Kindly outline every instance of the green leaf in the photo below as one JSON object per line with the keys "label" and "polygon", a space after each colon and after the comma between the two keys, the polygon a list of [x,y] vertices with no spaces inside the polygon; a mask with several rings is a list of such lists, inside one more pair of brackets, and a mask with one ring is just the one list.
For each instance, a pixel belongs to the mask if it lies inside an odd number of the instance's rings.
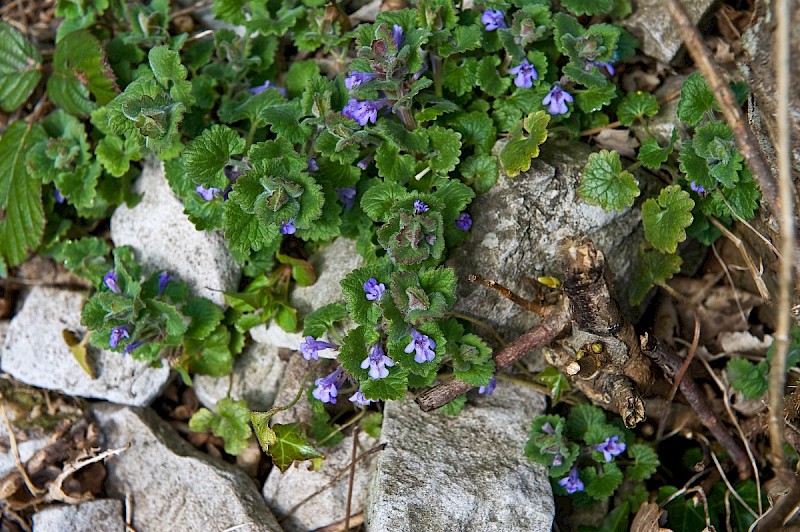
{"label": "green leaf", "polygon": [[627,94],[620,103],[617,109],[618,120],[625,126],[629,126],[637,119],[644,119],[644,117],[651,117],[657,114],[659,110],[659,105],[657,99],[654,95],[640,91]]}
{"label": "green leaf", "polygon": [[215,435],[223,439],[225,443],[224,447],[227,454],[237,455],[248,446],[247,441],[252,432],[249,425],[250,413],[245,401],[234,401],[227,397],[216,403],[216,415],[203,407],[191,417],[189,424],[190,429],[196,432],[202,432],[210,428]]}
{"label": "green leaf", "polygon": [[0,255],[9,267],[14,267],[26,260],[28,251],[39,246],[43,234],[45,221],[41,198],[41,185],[39,181],[30,178],[24,164],[25,156],[36,143],[46,139],[45,131],[40,124],[28,124],[22,121],[14,121],[9,125],[0,138]]}
{"label": "green leaf", "polygon": [[98,141],[95,151],[96,158],[102,165],[108,173],[115,177],[122,177],[130,170],[130,161],[139,161],[142,156],[139,146],[129,141],[125,141],[121,138],[113,135],[108,135]]}
{"label": "green leaf", "polygon": [[384,222],[388,220],[396,201],[407,198],[409,194],[403,186],[393,182],[384,182],[372,187],[366,191],[362,197],[360,204],[366,215],[375,222]]}
{"label": "green leaf", "polygon": [[473,57],[462,58],[451,58],[444,61],[443,70],[443,85],[445,88],[459,96],[461,96],[471,91],[478,81],[477,73],[479,64],[477,59]]}
{"label": "green leaf", "polygon": [[739,179],[739,173],[742,169],[743,158],[736,146],[734,137],[731,128],[723,122],[714,120],[696,128],[692,143],[692,147],[698,156],[704,158],[710,175],[725,187],[732,188]]}
{"label": "green leaf", "polygon": [[610,12],[613,6],[613,0],[562,0],[561,5],[572,13],[579,16],[584,15],[591,15],[606,14]]}
{"label": "green leaf", "polygon": [[584,169],[582,182],[578,193],[587,203],[600,206],[606,210],[621,210],[631,207],[640,193],[637,181],[630,172],[623,171],[619,155],[616,151],[601,150],[601,151],[590,155]]}
{"label": "green leaf", "polygon": [[291,63],[285,79],[286,89],[290,98],[298,96],[302,94],[309,83],[312,77],[319,75],[320,69],[315,60],[305,60]]}
{"label": "green leaf", "polygon": [[479,61],[476,72],[478,86],[486,93],[497,98],[503,96],[507,91],[511,83],[511,79],[500,75],[497,69],[501,62],[500,58],[494,55],[489,55]]}
{"label": "green leaf", "polygon": [[730,383],[733,387],[741,392],[748,399],[756,399],[764,395],[768,389],[769,385],[769,380],[768,376],[769,370],[767,363],[763,360],[756,364],[741,358],[731,358],[728,362],[726,367]]}
{"label": "green leaf", "polygon": [[475,111],[468,113],[460,113],[453,121],[452,125],[453,129],[461,134],[463,143],[465,145],[473,146],[477,153],[490,153],[493,147],[497,137],[497,131],[491,118],[485,113]]}
{"label": "green leaf", "polygon": [[656,249],[668,253],[675,253],[678,243],[686,239],[685,229],[692,223],[693,218],[691,212],[695,204],[687,192],[682,190],[678,185],[672,185],[662,189],[657,199],[649,198],[642,206],[642,220],[646,238]]}
{"label": "green leaf", "polygon": [[639,274],[633,278],[630,290],[630,300],[633,305],[637,305],[643,301],[645,296],[653,286],[660,284],[664,282],[680,271],[682,260],[680,256],[676,254],[666,254],[654,249],[649,249],[640,248],[639,253]]}
{"label": "green leaf", "polygon": [[408,370],[402,367],[396,365],[389,369],[389,375],[381,379],[369,379],[362,381],[362,390],[365,397],[369,399],[386,401],[391,400],[402,400],[405,396],[408,385]]}
{"label": "green leaf", "polygon": [[448,221],[457,219],[461,212],[463,212],[475,196],[475,192],[468,186],[457,180],[441,179],[434,184],[436,188],[433,195],[442,202],[443,206],[441,209],[443,219]]}
{"label": "green leaf", "polygon": [[500,163],[508,176],[513,177],[522,172],[530,169],[531,161],[539,155],[539,146],[546,140],[548,133],[547,127],[551,117],[544,111],[534,111],[525,118],[522,125],[529,136],[524,137],[519,124],[512,129],[509,140],[500,152]]}
{"label": "green leaf", "polygon": [[171,50],[166,46],[158,46],[151,49],[148,56],[150,66],[157,82],[165,89],[169,91],[170,97],[175,101],[183,103],[186,107],[190,107],[194,102],[191,89],[192,85],[187,79],[188,71],[181,63],[179,54],[175,51]]}
{"label": "green leaf", "polygon": [[61,262],[64,266],[75,274],[88,280],[97,285],[101,284],[102,277],[112,268],[106,258],[110,253],[110,249],[105,240],[97,237],[87,237],[76,240],[62,240],[48,252],[57,262]]}
{"label": "green leaf", "polygon": [[222,171],[230,161],[232,156],[243,153],[245,149],[245,141],[236,132],[224,125],[216,124],[203,131],[201,135],[189,142],[183,152],[186,171],[191,175],[194,182],[206,188],[214,187],[223,190],[227,187],[229,181]]}
{"label": "green leaf", "polygon": [[311,336],[315,338],[320,338],[331,328],[335,322],[343,320],[348,317],[347,309],[341,303],[330,303],[315,310],[310,314],[304,318],[304,323],[303,336]]}
{"label": "green leaf", "polygon": [[481,37],[483,32],[483,28],[474,24],[469,26],[463,25],[456,26],[452,32],[452,36],[444,41],[439,47],[439,54],[443,57],[447,57],[454,54],[467,52],[478,48],[481,44]]}
{"label": "green leaf", "polygon": [[209,300],[201,297],[193,297],[181,309],[182,313],[190,318],[190,322],[184,336],[200,340],[208,336],[219,324],[223,317],[223,312],[218,306]]}
{"label": "green leaf", "polygon": [[634,481],[643,481],[649,479],[655,472],[660,464],[657,453],[648,445],[642,444],[632,444],[627,449],[628,456],[634,460],[634,464],[628,467],[625,472],[627,478]]}
{"label": "green leaf", "polygon": [[610,82],[605,84],[580,90],[575,91],[575,98],[576,104],[581,111],[585,113],[593,113],[599,111],[605,106],[609,104],[616,96],[616,86]]}
{"label": "green leaf", "polygon": [[276,136],[284,138],[290,142],[297,144],[305,142],[309,138],[311,131],[310,126],[300,123],[304,115],[297,101],[286,104],[267,106],[261,109],[260,115],[265,123],[269,125],[270,129]]}
{"label": "green leaf", "polygon": [[41,79],[41,57],[35,46],[31,43],[16,29],[6,23],[0,22],[0,107],[7,112],[12,112],[21,106],[29,97]]}
{"label": "green leaf", "polygon": [[453,399],[441,407],[440,407],[439,411],[445,414],[452,416],[457,416],[463,409],[467,402],[467,398],[465,394],[457,397]]}
{"label": "green leaf", "polygon": [[[381,314],[378,301],[370,301],[366,299],[366,293],[363,287],[365,282],[371,278],[375,278],[378,283],[383,283],[387,288],[389,284],[389,273],[387,267],[382,263],[376,263],[353,270],[340,281],[342,288],[347,310],[352,320],[358,324],[367,325],[377,323]],[[389,297],[385,292],[382,297]]]}
{"label": "green leaf", "polygon": [[484,193],[491,189],[497,181],[499,177],[498,159],[494,156],[490,155],[471,155],[465,158],[459,168],[461,176],[465,183],[473,187],[477,193]]}
{"label": "green leaf", "polygon": [[666,162],[669,156],[673,151],[673,146],[677,139],[677,128],[673,128],[670,140],[668,144],[665,148],[661,148],[657,141],[653,136],[649,137],[642,143],[637,156],[638,160],[647,168],[654,170],[660,168],[663,163]]}
{"label": "green leaf", "polygon": [[567,378],[553,366],[548,366],[534,377],[536,381],[548,387],[549,393],[553,404],[558,403],[563,393],[570,391],[571,387]]}
{"label": "green leaf", "polygon": [[[87,29],[68,33],[57,45],[53,58],[53,73],[47,83],[47,94],[55,104],[70,113],[86,117],[98,106],[106,105],[115,97],[117,90],[115,77],[105,57],[102,45]],[[94,96],[94,102],[89,98]]]}
{"label": "green leaf", "polygon": [[240,206],[231,201],[225,201],[224,206],[224,213],[225,237],[229,246],[232,251],[246,253],[251,249],[257,251],[268,246],[280,237],[278,227],[273,224],[263,224],[257,217],[245,212]]}
{"label": "green leaf", "polygon": [[705,80],[700,72],[693,72],[685,81],[681,89],[681,96],[678,105],[677,114],[680,120],[684,121],[691,126],[695,126],[702,120],[704,113],[718,107],[714,95],[709,88]]}
{"label": "green leaf", "polygon": [[392,181],[400,183],[406,183],[415,173],[415,166],[416,162],[413,156],[409,155],[401,155],[398,147],[393,142],[383,142],[378,147],[375,153],[375,160],[379,175],[388,181]]}
{"label": "green leaf", "polygon": [[331,422],[331,417],[325,409],[325,404],[314,398],[310,399],[312,410],[312,417],[309,426],[309,435],[316,441],[318,445],[328,447],[337,445],[344,437],[340,425]]}
{"label": "green leaf", "polygon": [[362,325],[354,329],[347,334],[343,340],[339,352],[338,359],[344,369],[350,374],[360,381],[364,381],[368,379],[368,370],[364,369],[360,367],[363,361],[367,358],[370,351],[373,346],[380,341],[380,336],[373,330]]}
{"label": "green leaf", "polygon": [[210,335],[205,336],[202,340],[185,337],[183,343],[188,369],[194,373],[216,377],[228,376],[231,372],[233,364],[233,354],[231,344],[231,333],[226,325],[218,325]]}
{"label": "green leaf", "polygon": [[376,439],[380,438],[383,420],[383,414],[379,412],[371,412],[361,419],[361,427],[367,434]]}
{"label": "green leaf", "polygon": [[571,439],[578,440],[585,440],[587,433],[592,426],[606,424],[606,416],[600,408],[589,404],[578,404],[572,408],[566,423],[565,432]]}
{"label": "green leaf", "polygon": [[584,469],[585,475],[585,493],[596,500],[604,500],[611,496],[623,481],[623,475],[619,468],[615,462],[610,462],[602,464],[602,473],[598,473],[596,469],[592,468],[588,468]]}
{"label": "green leaf", "polygon": [[446,174],[454,170],[459,161],[459,157],[461,153],[461,134],[449,129],[438,126],[430,126],[427,131],[431,146],[431,151],[429,155],[428,162],[430,168],[434,171]]}
{"label": "green leaf", "polygon": [[475,386],[486,386],[494,375],[495,371],[495,364],[491,357],[492,350],[481,338],[473,334],[467,334],[462,337],[459,343],[459,354],[453,358],[454,364],[454,377],[459,380]]}

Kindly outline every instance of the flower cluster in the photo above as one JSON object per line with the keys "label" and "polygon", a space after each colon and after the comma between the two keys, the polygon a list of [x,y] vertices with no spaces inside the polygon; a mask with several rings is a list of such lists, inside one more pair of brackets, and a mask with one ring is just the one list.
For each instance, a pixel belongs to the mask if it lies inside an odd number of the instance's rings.
{"label": "flower cluster", "polygon": [[373,301],[380,300],[386,289],[385,283],[380,283],[374,278],[370,278],[364,283],[363,287],[366,294],[366,300]]}

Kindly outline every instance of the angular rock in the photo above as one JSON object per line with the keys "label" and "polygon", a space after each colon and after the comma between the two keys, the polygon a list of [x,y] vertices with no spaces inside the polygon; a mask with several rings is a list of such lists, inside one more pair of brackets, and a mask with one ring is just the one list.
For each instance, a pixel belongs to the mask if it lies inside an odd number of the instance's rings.
{"label": "angular rock", "polygon": [[182,280],[186,281],[193,293],[207,298],[220,305],[224,304],[223,292],[237,289],[241,271],[227,249],[223,235],[219,232],[198,231],[183,212],[183,205],[171,190],[164,176],[163,163],[154,159],[149,159],[134,186],[134,191],[142,196],[141,202],[132,208],[122,205],[116,209],[111,219],[111,237],[116,246],[129,245],[135,249],[139,261],[150,271],[164,270]]}
{"label": "angular rock", "polygon": [[94,500],[73,506],[63,505],[51,506],[40,511],[33,515],[33,527],[38,532],[83,532],[95,530],[110,531],[123,531],[125,527],[125,522],[123,518],[123,509],[121,501],[110,499],[106,500]]}
{"label": "angular rock", "polygon": [[460,415],[453,417],[440,412],[424,414],[412,400],[386,403],[381,439],[387,446],[378,456],[375,472],[369,486],[365,511],[366,527],[372,532],[401,532],[423,530],[449,531],[550,530],[554,515],[554,506],[549,478],[544,467],[529,461],[522,455],[532,419],[544,410],[544,397],[528,388],[501,381],[491,397],[479,399],[476,405],[467,405]]}
{"label": "angular rock", "polygon": [[[263,495],[272,511],[279,517],[283,516],[303,500],[321,489],[325,489],[301,506],[289,517],[281,523],[287,532],[312,530],[335,523],[345,518],[349,479],[349,472],[340,476],[340,472],[348,468],[352,457],[353,436],[351,434],[335,446],[321,448],[326,458],[320,471],[310,471],[303,465],[291,468],[282,474],[279,469],[273,468],[268,477],[262,491]],[[367,485],[375,460],[375,454],[356,463],[351,504],[351,517],[363,511]],[[362,432],[358,439],[357,456],[372,449],[378,442]]]}
{"label": "angular rock", "polygon": [[[293,352],[286,364],[274,402],[275,406],[291,404],[301,387],[306,388],[311,384],[310,378],[312,370],[315,374],[324,375],[325,371],[323,366],[315,367],[324,361],[306,361],[299,352]],[[271,418],[271,423],[277,423],[286,424],[294,422],[310,422],[312,415],[312,411],[310,403],[306,395],[302,395],[297,403],[289,409],[277,413]]]}
{"label": "angular rock", "polygon": [[616,276],[621,302],[627,302],[627,285],[635,268],[638,247],[643,238],[639,210],[605,211],[601,207],[589,205],[578,197],[581,175],[590,151],[588,147],[575,143],[568,152],[544,154],[533,162],[530,170],[511,179],[502,173],[496,185],[488,192],[476,198],[470,208],[473,219],[470,242],[454,250],[448,264],[454,267],[459,278],[458,297],[454,310],[476,317],[488,323],[502,334],[512,338],[528,330],[538,322],[537,314],[527,312],[490,290],[467,281],[469,274],[477,274],[496,281],[522,296],[533,297],[532,285],[524,280],[543,275],[561,275],[556,258],[556,247],[559,240],[570,235],[588,235],[605,254]]}
{"label": "angular rock", "polygon": [[231,375],[227,377],[215,378],[207,376],[195,376],[194,381],[194,390],[200,402],[205,406],[213,410],[219,400],[229,396],[235,400],[245,400],[251,410],[265,411],[272,407],[286,363],[279,356],[279,348],[266,344],[255,342],[249,346],[236,358]]}
{"label": "angular rock", "polygon": [[[660,0],[637,0],[635,12],[622,23],[641,42],[641,49],[645,54],[667,64],[673,60],[683,44],[679,30],[674,24],[664,3]],[[692,21],[697,25],[716,0],[693,0],[684,3]]]}
{"label": "angular rock", "polygon": [[[273,321],[271,321],[266,324],[259,325],[250,329],[249,332],[252,338],[255,342],[260,343],[274,347],[294,350],[298,350],[300,345],[303,341],[302,331],[294,333],[289,333],[284,330]],[[319,354],[323,355],[326,353],[322,352]]]}
{"label": "angular rock", "polygon": [[229,464],[197,450],[179,436],[174,429],[149,409],[139,409],[99,403],[93,407],[94,416],[103,435],[104,445],[108,448],[119,448],[131,442],[131,448],[106,462],[108,473],[105,486],[110,496],[121,499],[130,496],[133,510],[133,527],[140,532],[174,529],[189,531],[221,531],[246,524],[247,531],[280,531],[281,527],[270,512],[252,480],[246,474]]}
{"label": "angular rock", "polygon": [[80,315],[84,300],[84,294],[45,287],[33,287],[22,309],[11,322],[1,351],[0,368],[18,380],[37,387],[61,391],[70,395],[103,399],[112,402],[139,406],[148,404],[159,395],[169,380],[170,372],[169,367],[153,368],[117,353],[91,348],[90,359],[96,375],[95,379],[90,378],[79,365],[62,338],[62,330],[69,329],[82,336],[87,330],[80,325]]}

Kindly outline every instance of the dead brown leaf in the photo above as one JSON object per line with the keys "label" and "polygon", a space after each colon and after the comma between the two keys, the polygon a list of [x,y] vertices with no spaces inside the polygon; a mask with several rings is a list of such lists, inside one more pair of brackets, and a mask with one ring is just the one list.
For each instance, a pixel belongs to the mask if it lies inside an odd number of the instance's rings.
{"label": "dead brown leaf", "polygon": [[597,145],[601,148],[609,150],[616,150],[621,156],[633,159],[637,156],[635,149],[639,147],[639,141],[634,137],[632,137],[630,130],[626,128],[624,129],[605,129],[596,134],[594,138]]}
{"label": "dead brown leaf", "polygon": [[670,529],[659,527],[659,520],[664,512],[657,503],[643,502],[633,520],[630,530],[632,532],[672,532]]}

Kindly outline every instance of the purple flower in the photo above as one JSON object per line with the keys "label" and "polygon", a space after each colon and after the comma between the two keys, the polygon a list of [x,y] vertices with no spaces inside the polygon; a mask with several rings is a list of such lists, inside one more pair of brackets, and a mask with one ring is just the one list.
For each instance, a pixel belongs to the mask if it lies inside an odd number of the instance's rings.
{"label": "purple flower", "polygon": [[393,38],[394,42],[398,49],[402,47],[404,39],[403,38],[403,34],[404,32],[403,27],[397,24],[393,24]]}
{"label": "purple flower", "polygon": [[483,394],[485,393],[488,397],[492,394],[496,386],[497,381],[496,376],[493,376],[489,382],[486,386],[481,386],[478,391],[479,394]]}
{"label": "purple flower", "polygon": [[626,444],[623,442],[618,442],[620,436],[611,436],[602,443],[594,446],[594,449],[603,453],[606,462],[611,462],[614,456],[617,456],[626,450]]}
{"label": "purple flower", "polygon": [[372,403],[372,400],[365,397],[362,391],[361,387],[349,398],[349,401],[361,406],[367,406]]}
{"label": "purple flower", "polygon": [[420,214],[429,210],[429,206],[420,200],[418,199],[416,200],[415,200],[413,205],[414,207],[414,213],[416,214]]}
{"label": "purple flower", "polygon": [[312,396],[324,403],[330,403],[335,404],[339,389],[344,382],[345,378],[342,374],[342,368],[340,367],[328,376],[314,380],[317,387],[312,391]]}
{"label": "purple flower", "polygon": [[356,71],[357,70],[352,70],[349,75],[345,78],[344,82],[347,89],[351,90],[359,86],[364,83],[372,80],[376,78],[377,74],[373,73]]}
{"label": "purple flower", "polygon": [[559,466],[563,464],[563,457],[560,452],[554,456],[552,464],[554,466]]}
{"label": "purple flower", "polygon": [[223,172],[227,179],[231,181],[235,181],[244,174],[244,169],[240,167],[236,166],[226,166],[223,168]]}
{"label": "purple flower", "polygon": [[379,283],[376,279],[371,277],[363,285],[364,290],[366,293],[366,300],[372,301],[379,300],[382,296],[386,289],[385,284],[383,283]]}
{"label": "purple flower", "polygon": [[363,360],[360,366],[363,370],[369,368],[369,377],[373,379],[378,379],[385,378],[390,373],[386,366],[390,367],[394,366],[394,362],[385,354],[380,342],[372,346],[369,356]]}
{"label": "purple flower", "polygon": [[109,344],[112,349],[117,347],[118,343],[122,338],[129,339],[130,337],[129,333],[127,329],[128,325],[122,326],[113,327],[110,334],[109,340]]}
{"label": "purple flower", "polygon": [[558,482],[560,485],[566,489],[567,493],[572,494],[584,490],[584,486],[582,482],[579,478],[577,468],[573,467],[570,471],[569,475]]}
{"label": "purple flower", "polygon": [[459,217],[455,222],[457,228],[463,231],[467,231],[471,228],[472,224],[472,220],[470,215],[466,212],[462,212]]}
{"label": "purple flower", "polygon": [[127,355],[131,353],[137,348],[144,344],[146,342],[138,341],[139,340],[129,343],[124,349],[122,354]]}
{"label": "purple flower", "polygon": [[357,167],[361,169],[362,170],[366,170],[369,165],[372,161],[373,159],[373,155],[369,155],[360,160],[356,163]]}
{"label": "purple flower", "polygon": [[416,330],[412,328],[410,332],[412,336],[412,341],[408,344],[404,350],[407,353],[415,352],[414,360],[418,363],[424,363],[434,360],[435,356],[434,348],[435,350],[437,344],[434,340],[426,335],[420,333]]}
{"label": "purple flower", "polygon": [[158,294],[160,297],[163,293],[168,283],[173,278],[166,272],[160,272],[158,279]]}
{"label": "purple flower", "polygon": [[319,170],[319,167],[316,158],[313,157],[309,160],[307,168],[309,172],[315,172]]}
{"label": "purple flower", "polygon": [[356,194],[356,187],[346,187],[344,188],[337,188],[338,199],[342,204],[344,208],[345,212],[350,210],[354,206]]}
{"label": "purple flower", "polygon": [[697,183],[693,180],[690,184],[690,188],[695,192],[700,195],[705,194],[706,190],[701,185],[695,184]]}
{"label": "purple flower", "polygon": [[117,283],[117,276],[114,270],[110,270],[107,274],[106,273],[103,279],[103,283],[113,292],[117,294],[121,294],[121,290]]}
{"label": "purple flower", "polygon": [[220,195],[223,193],[220,189],[213,187],[207,189],[201,185],[196,186],[196,192],[206,201],[211,201],[215,195]]}
{"label": "purple flower", "polygon": [[566,114],[569,111],[566,102],[573,102],[574,99],[568,92],[564,91],[558,83],[556,83],[550,92],[545,97],[542,101],[543,105],[549,105],[548,112],[552,115]]}
{"label": "purple flower", "polygon": [[436,241],[436,236],[431,234],[432,235],[427,235],[425,238],[425,240],[428,244],[432,246]]}
{"label": "purple flower", "polygon": [[360,102],[355,99],[350,99],[342,111],[345,116],[351,118],[356,121],[359,125],[364,126],[368,123],[375,123],[377,119],[377,112],[386,105],[384,101],[362,101]]}
{"label": "purple flower", "polygon": [[552,425],[548,422],[547,422],[542,425],[541,429],[544,433],[549,434],[554,434],[555,430]]}
{"label": "purple flower", "polygon": [[533,84],[533,80],[538,80],[538,73],[533,65],[531,65],[527,59],[523,59],[520,64],[510,69],[509,73],[516,76],[513,83],[518,87],[527,88],[531,88]]}
{"label": "purple flower", "polygon": [[485,31],[493,31],[498,29],[507,28],[506,24],[504,20],[504,14],[502,10],[496,10],[488,9],[481,15],[481,21],[485,26]]}
{"label": "purple flower", "polygon": [[[268,79],[266,80],[263,85],[252,87],[247,91],[254,95],[259,94],[263,92],[269,88],[275,88]],[[286,95],[286,88],[277,88],[282,95]]]}
{"label": "purple flower", "polygon": [[321,340],[317,340],[310,336],[306,336],[304,340],[300,345],[301,352],[305,360],[319,360],[318,351],[328,349],[337,349],[336,345]]}
{"label": "purple flower", "polygon": [[285,235],[290,235],[295,234],[296,228],[294,225],[294,219],[290,218],[287,222],[282,222],[279,230],[280,234]]}
{"label": "purple flower", "polygon": [[63,204],[66,199],[60,192],[59,188],[54,188],[52,195],[56,203],[61,204]]}
{"label": "purple flower", "polygon": [[611,62],[600,62],[594,61],[596,62],[592,62],[588,65],[592,66],[596,66],[599,69],[605,68],[610,76],[613,76],[615,73],[615,69]]}

